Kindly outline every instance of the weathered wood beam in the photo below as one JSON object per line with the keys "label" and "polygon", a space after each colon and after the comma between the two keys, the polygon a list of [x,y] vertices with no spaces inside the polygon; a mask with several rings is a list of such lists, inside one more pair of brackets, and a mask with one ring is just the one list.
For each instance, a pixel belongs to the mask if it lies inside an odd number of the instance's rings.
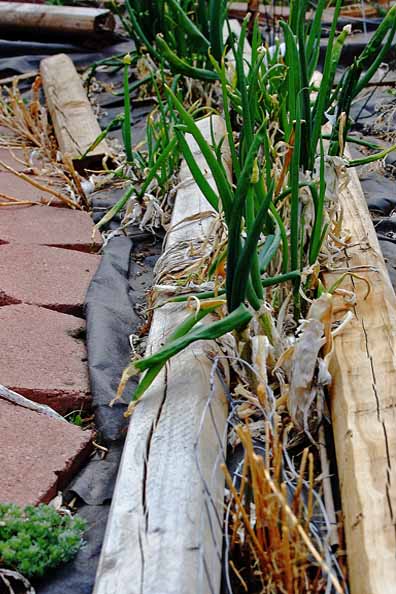
{"label": "weathered wood beam", "polygon": [[80,169],[88,166],[92,168],[97,162],[101,167],[102,158],[110,152],[106,142],[102,141],[82,162],[81,157],[101,133],[101,129],[84,89],[80,78],[71,59],[64,54],[58,54],[41,60],[40,73],[48,107],[54,127],[57,140],[62,157],[70,157],[74,162],[76,167]]}
{"label": "weathered wood beam", "polygon": [[[351,233],[351,245],[345,249],[346,267],[370,281],[370,294],[366,297],[367,285],[359,279],[349,278],[349,287],[356,295],[353,320],[335,340],[335,350],[331,368],[333,379],[331,390],[331,411],[343,510],[351,594],[394,594],[396,590],[396,349],[396,299],[356,171],[352,169],[350,185],[339,196],[344,212],[344,225]],[[340,275],[328,274],[325,280],[329,286]],[[347,281],[341,287],[348,288]]]}
{"label": "weathered wood beam", "polygon": [[[204,342],[194,344],[169,361],[166,367],[142,398],[131,418],[115,490],[98,570],[94,594],[192,594],[218,592],[220,587],[223,531],[224,479],[220,466],[226,442],[227,401],[223,385],[218,375],[213,373],[213,356],[220,352],[216,343]],[[213,240],[211,233],[214,211],[192,178],[187,166],[184,162],[181,169],[181,179],[164,254],[180,250],[182,261],[186,251],[186,245],[195,241]],[[155,353],[178,323],[186,317],[186,304],[167,304],[155,310],[146,354]],[[198,122],[204,136],[211,142],[213,132],[217,141],[224,138],[226,132],[223,120],[216,116]],[[186,137],[198,163],[210,183],[214,184],[210,171],[192,137]],[[229,153],[225,153],[226,166],[230,169]],[[223,372],[227,377],[227,364],[222,363]]]}
{"label": "weathered wood beam", "polygon": [[112,33],[115,27],[115,18],[108,9],[102,9],[86,7],[79,7],[7,2],[0,2],[0,30],[7,33],[14,32],[19,32],[42,34],[60,34],[72,36],[81,36],[86,37]]}
{"label": "weathered wood beam", "polygon": [[[261,23],[267,22],[273,19],[278,20],[285,20],[289,19],[290,9],[289,5],[283,4],[285,5],[264,4],[260,2],[258,8],[255,12]],[[230,17],[242,20],[246,15],[249,9],[249,2],[230,2],[228,8],[228,13]],[[324,9],[322,21],[325,23],[331,23],[334,15],[334,8],[330,8]],[[312,11],[309,11],[308,18],[312,18]]]}

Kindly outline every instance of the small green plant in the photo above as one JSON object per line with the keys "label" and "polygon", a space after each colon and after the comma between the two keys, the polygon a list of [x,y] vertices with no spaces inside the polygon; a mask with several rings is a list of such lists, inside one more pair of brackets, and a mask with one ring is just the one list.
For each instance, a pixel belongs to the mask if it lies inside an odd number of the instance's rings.
{"label": "small green plant", "polygon": [[28,506],[24,509],[12,504],[0,504],[0,566],[16,570],[28,578],[43,576],[46,571],[70,560],[76,554],[82,543],[82,536],[87,524],[84,520],[60,514],[52,507],[42,504],[36,507]]}
{"label": "small green plant", "polygon": [[113,9],[119,16],[127,32],[137,45],[138,49],[147,51],[157,63],[165,62],[173,72],[202,80],[213,81],[217,79],[217,75],[212,69],[208,56],[209,47],[217,60],[220,60],[224,50],[223,29],[227,11],[227,0],[199,0],[195,2],[191,0],[163,0],[157,1],[125,0],[126,15],[116,2],[112,3]]}
{"label": "small green plant", "polygon": [[79,410],[73,411],[65,415],[65,419],[70,423],[75,425],[79,427],[83,427],[84,423],[84,418],[82,415],[82,411],[81,409]]}
{"label": "small green plant", "polygon": [[[161,94],[160,87],[164,87],[166,82],[163,68],[159,69],[158,74],[149,76],[157,101],[158,107],[151,112],[147,120],[146,132],[147,144],[142,150],[134,150],[132,144],[132,135],[127,132],[131,127],[131,104],[129,95],[131,87],[128,87],[127,72],[130,64],[128,55],[124,60],[124,114],[119,114],[95,140],[85,153],[82,158],[97,146],[118,123],[122,122],[122,133],[126,157],[127,171],[124,166],[114,174],[130,182],[124,194],[96,225],[98,230],[109,223],[126,205],[133,196],[142,204],[145,193],[154,185],[158,193],[165,193],[169,189],[170,181],[174,172],[178,168],[180,157],[177,140],[172,131],[177,118],[170,99],[163,101]],[[172,82],[172,89],[176,92],[179,76],[175,76]],[[193,111],[197,111],[196,106],[192,106]]]}

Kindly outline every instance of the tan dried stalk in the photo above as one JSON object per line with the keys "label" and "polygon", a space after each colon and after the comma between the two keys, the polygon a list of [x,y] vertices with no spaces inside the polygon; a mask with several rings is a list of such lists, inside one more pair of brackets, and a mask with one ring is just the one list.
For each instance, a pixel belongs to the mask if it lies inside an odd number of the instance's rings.
{"label": "tan dried stalk", "polygon": [[[9,130],[10,134],[2,136],[0,144],[10,149],[22,148],[28,156],[34,153],[39,153],[41,169],[45,169],[46,176],[45,185],[38,180],[37,171],[27,163],[22,163],[32,170],[35,175],[27,175],[23,172],[18,171],[3,162],[0,162],[2,168],[44,192],[51,194],[67,206],[71,208],[82,208],[79,202],[87,209],[89,205],[81,185],[80,179],[72,164],[66,162],[61,164],[57,163],[57,147],[52,128],[49,123],[46,109],[40,102],[41,79],[37,75],[32,86],[32,97],[30,103],[26,105],[19,90],[16,77],[10,87],[0,87],[0,126]],[[64,193],[53,188],[53,184],[46,185],[49,176],[61,186],[64,185],[69,187],[72,196],[78,196],[79,200],[70,198]],[[16,156],[15,161],[20,161]]]}
{"label": "tan dried stalk", "polygon": [[[313,513],[314,467],[313,455],[306,449],[303,453],[296,487],[290,504],[286,485],[282,480],[282,444],[278,434],[277,421],[274,422],[274,430],[270,431],[268,422],[265,440],[265,457],[255,454],[251,433],[248,426],[235,428],[245,452],[242,477],[238,490],[227,468],[223,465],[227,486],[230,491],[233,510],[231,527],[231,569],[238,567],[237,578],[241,584],[251,583],[251,575],[258,584],[257,589],[262,594],[294,594],[298,592],[318,592],[323,590],[324,576],[328,576],[335,591],[339,594],[345,593],[338,579],[331,571],[320,552],[313,543],[310,534],[310,523]],[[246,546],[249,550],[251,563],[250,576],[245,563],[244,571],[242,562],[237,563],[235,559],[246,554]],[[308,487],[308,493],[303,493],[304,482]],[[308,481],[304,480],[307,473]]]}
{"label": "tan dried stalk", "polygon": [[4,161],[0,160],[0,167],[11,173],[17,177],[25,181],[34,187],[52,195],[57,198],[65,204],[70,207],[76,209],[81,209],[81,206],[76,202],[68,198],[61,193],[57,191],[52,189],[50,186],[42,184],[34,179],[34,178],[23,173],[17,171],[10,166],[5,163]]}

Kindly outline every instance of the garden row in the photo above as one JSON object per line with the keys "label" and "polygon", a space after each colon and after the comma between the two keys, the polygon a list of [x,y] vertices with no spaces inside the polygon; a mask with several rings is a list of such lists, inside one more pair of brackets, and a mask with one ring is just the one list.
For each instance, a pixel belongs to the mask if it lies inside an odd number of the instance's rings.
{"label": "garden row", "polygon": [[[382,147],[351,137],[350,105],[368,83],[390,49],[396,30],[395,8],[390,11],[366,47],[335,85],[335,74],[351,27],[336,32],[342,2],[336,3],[320,84],[317,77],[325,2],[319,2],[312,21],[306,19],[308,3],[291,3],[289,21],[281,23],[284,38],[271,47],[263,45],[257,21],[239,29],[227,19],[227,4],[198,2],[198,7],[174,0],[145,7],[138,0],[126,3],[127,12],[119,14],[139,50],[123,61],[125,114],[121,121],[130,187],[102,224],[126,206],[147,213],[149,201],[156,199],[163,209],[175,183],[178,191],[163,255],[156,267],[156,284],[149,299],[155,311],[146,358],[134,356],[120,383],[119,396],[132,376],[144,373],[130,405],[132,417],[101,560],[95,593],[113,592],[128,583],[128,591],[189,591],[340,592],[347,592],[341,511],[334,502],[341,491],[351,592],[379,592],[394,579],[391,464],[394,441],[387,410],[393,406],[388,380],[395,372],[391,345],[386,358],[379,354],[394,341],[395,300],[353,166],[383,159],[394,147]],[[149,119],[146,151],[136,149],[129,134],[131,113],[130,92],[143,85],[157,96],[158,106]],[[365,144],[370,155],[356,162],[347,157],[347,141]],[[130,69],[135,62],[148,75],[129,84]],[[336,471],[331,447],[333,429],[340,484],[328,477]],[[177,182],[173,172],[180,153],[184,158]],[[143,183],[138,175],[143,163],[147,174]],[[213,110],[222,114],[224,121],[209,115]]]}

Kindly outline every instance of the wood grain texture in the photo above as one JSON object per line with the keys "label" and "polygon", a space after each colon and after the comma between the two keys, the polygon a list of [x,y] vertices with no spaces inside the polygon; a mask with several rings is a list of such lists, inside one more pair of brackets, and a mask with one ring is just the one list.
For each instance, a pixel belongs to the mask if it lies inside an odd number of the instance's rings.
{"label": "wood grain texture", "polygon": [[[353,320],[335,340],[335,350],[332,366],[331,410],[344,517],[351,594],[396,594],[396,531],[395,527],[396,493],[396,299],[356,171],[352,170],[350,185],[340,196],[344,212],[344,223],[351,233],[351,246],[345,250],[348,268],[363,266],[376,268],[369,272],[360,272],[371,284],[371,294],[365,299],[367,288],[364,282],[354,279],[349,282],[357,297]],[[326,275],[327,286],[333,283],[336,275]],[[347,281],[342,287],[348,288]]]}
{"label": "wood grain texture", "polygon": [[90,36],[108,33],[113,31],[115,27],[115,20],[111,12],[107,9],[102,9],[87,7],[79,7],[24,3],[0,2],[0,30],[12,31],[31,32],[46,34],[54,33],[66,35]]}
{"label": "wood grain texture", "polygon": [[[143,397],[132,416],[117,481],[93,594],[204,594],[217,593],[220,589],[224,490],[224,478],[220,466],[226,442],[226,421],[228,408],[223,384],[218,375],[212,375],[214,355],[221,353],[215,343],[194,343],[170,361]],[[193,238],[204,238],[210,229],[204,221],[192,221],[188,219],[199,209],[208,213],[211,209],[183,165],[181,174],[183,182],[177,196],[165,251]],[[157,351],[169,334],[186,315],[185,304],[167,304],[155,310],[146,354]],[[224,134],[224,122],[215,116],[212,121],[215,134]],[[210,140],[208,121],[202,120],[199,124],[204,135]],[[189,137],[189,143],[199,160],[195,143]],[[222,371],[227,379],[226,364]]]}
{"label": "wood grain texture", "polygon": [[[286,5],[263,4],[261,1],[259,4],[258,13],[260,23],[267,23],[274,19],[276,20],[288,20],[290,12],[290,7]],[[235,18],[242,20],[246,16],[248,9],[248,2],[229,2],[228,12],[229,16]],[[334,14],[334,7],[330,7],[323,10],[322,23],[330,24],[332,22]],[[307,12],[307,20],[312,18],[313,11]]]}
{"label": "wood grain texture", "polygon": [[48,107],[54,127],[56,136],[62,156],[67,155],[75,161],[76,167],[82,168],[86,166],[92,166],[96,161],[100,164],[103,156],[109,154],[107,143],[103,141],[82,161],[78,160],[99,135],[101,130],[84,89],[80,78],[71,59],[64,54],[58,54],[41,60],[40,72]]}

